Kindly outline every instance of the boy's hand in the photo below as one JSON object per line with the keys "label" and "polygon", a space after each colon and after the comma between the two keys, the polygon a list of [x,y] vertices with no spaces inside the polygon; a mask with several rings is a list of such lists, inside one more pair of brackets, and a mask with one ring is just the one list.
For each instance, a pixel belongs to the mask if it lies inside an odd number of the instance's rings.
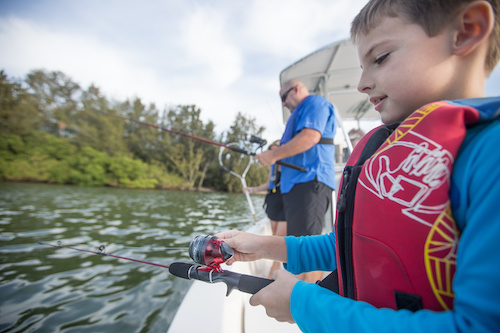
{"label": "boy's hand", "polygon": [[285,270],[277,270],[274,275],[275,281],[264,288],[250,298],[250,304],[253,306],[262,305],[265,307],[267,315],[281,322],[295,323],[290,311],[290,300],[292,291],[295,285],[299,280],[299,278]]}
{"label": "boy's hand", "polygon": [[260,248],[259,245],[259,238],[264,237],[257,235],[239,231],[235,230],[229,230],[216,234],[215,236],[222,240],[234,250],[234,256],[225,263],[229,265],[237,261],[253,261],[261,258],[257,253]]}

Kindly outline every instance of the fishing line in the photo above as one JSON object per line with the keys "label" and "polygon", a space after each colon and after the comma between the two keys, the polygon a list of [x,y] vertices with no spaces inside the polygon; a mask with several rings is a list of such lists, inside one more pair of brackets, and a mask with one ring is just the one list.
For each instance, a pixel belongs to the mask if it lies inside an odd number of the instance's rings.
{"label": "fishing line", "polygon": [[170,267],[169,266],[136,259],[120,256],[108,253],[105,252],[105,246],[106,245],[102,244],[98,247],[99,251],[95,251],[91,250],[76,248],[77,247],[66,246],[62,245],[62,242],[60,241],[57,242],[57,244],[58,245],[45,242],[38,241],[39,244],[44,245],[50,246],[52,247],[63,248],[84,252],[100,255],[131,261],[140,263],[159,267],[168,269]]}
{"label": "fishing line", "polygon": [[255,155],[255,153],[249,152],[243,149],[233,147],[207,139],[202,138],[179,131],[171,129],[166,128],[161,126],[145,122],[135,119],[127,117],[98,110],[91,110],[97,113],[133,122],[142,125],[154,128],[165,131],[171,133],[183,136],[203,142],[225,148],[247,155]]}
{"label": "fishing line", "polygon": [[[133,122],[142,125],[154,128],[171,133],[186,137],[206,143],[214,145],[228,149],[238,153],[250,156],[255,156],[257,152],[250,152],[244,149],[237,147],[231,146],[203,138],[192,135],[179,131],[167,128],[157,125],[145,122],[135,119],[127,117],[98,110],[92,109],[93,112],[99,113],[104,115],[113,117]],[[291,168],[303,172],[307,172],[306,168],[281,161],[277,161],[276,164]],[[265,145],[268,141],[252,136],[250,142],[259,144],[258,149]]]}

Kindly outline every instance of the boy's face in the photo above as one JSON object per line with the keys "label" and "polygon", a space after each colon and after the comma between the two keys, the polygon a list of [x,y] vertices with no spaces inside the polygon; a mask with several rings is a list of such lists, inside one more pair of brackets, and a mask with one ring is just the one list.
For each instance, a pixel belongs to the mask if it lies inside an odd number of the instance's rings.
{"label": "boy's face", "polygon": [[377,25],[367,35],[359,34],[357,38],[358,53],[363,71],[358,87],[359,92],[368,94],[371,102],[375,105],[375,109],[381,114],[381,120],[387,124],[403,120],[420,107],[430,102],[445,99],[454,99],[453,82],[461,78],[453,78],[453,64],[449,41],[452,36],[450,29],[445,28],[443,32],[432,38],[428,36],[421,26],[409,23],[400,18],[382,16]]}

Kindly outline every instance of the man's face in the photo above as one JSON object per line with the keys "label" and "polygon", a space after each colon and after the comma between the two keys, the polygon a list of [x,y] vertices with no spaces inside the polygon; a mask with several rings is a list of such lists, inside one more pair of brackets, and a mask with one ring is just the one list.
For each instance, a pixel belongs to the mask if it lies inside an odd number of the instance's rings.
{"label": "man's face", "polygon": [[280,96],[282,103],[282,105],[286,107],[291,111],[293,111],[299,103],[297,103],[296,91],[297,87],[292,85],[293,86],[284,86],[280,91]]}
{"label": "man's face", "polygon": [[358,53],[363,71],[358,87],[359,91],[368,95],[376,110],[380,113],[382,121],[387,124],[402,121],[417,109],[428,103],[444,99],[449,99],[453,94],[453,65],[452,56],[450,52],[449,31],[445,28],[443,32],[434,37],[429,37],[422,27],[416,24],[409,23],[400,18],[383,16],[379,20],[379,24],[366,35],[360,34],[357,38]]}

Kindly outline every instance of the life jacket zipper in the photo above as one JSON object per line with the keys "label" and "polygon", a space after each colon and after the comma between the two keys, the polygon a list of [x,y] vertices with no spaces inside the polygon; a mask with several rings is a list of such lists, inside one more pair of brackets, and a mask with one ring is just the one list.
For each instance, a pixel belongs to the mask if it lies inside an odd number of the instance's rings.
{"label": "life jacket zipper", "polygon": [[354,199],[356,190],[357,180],[361,171],[361,166],[348,166],[344,168],[342,186],[337,207],[338,213],[337,231],[339,236],[339,249],[343,250],[339,252],[339,260],[342,277],[343,295],[348,298],[355,299],[354,273],[352,248],[353,240],[353,234],[352,230],[354,210]]}

